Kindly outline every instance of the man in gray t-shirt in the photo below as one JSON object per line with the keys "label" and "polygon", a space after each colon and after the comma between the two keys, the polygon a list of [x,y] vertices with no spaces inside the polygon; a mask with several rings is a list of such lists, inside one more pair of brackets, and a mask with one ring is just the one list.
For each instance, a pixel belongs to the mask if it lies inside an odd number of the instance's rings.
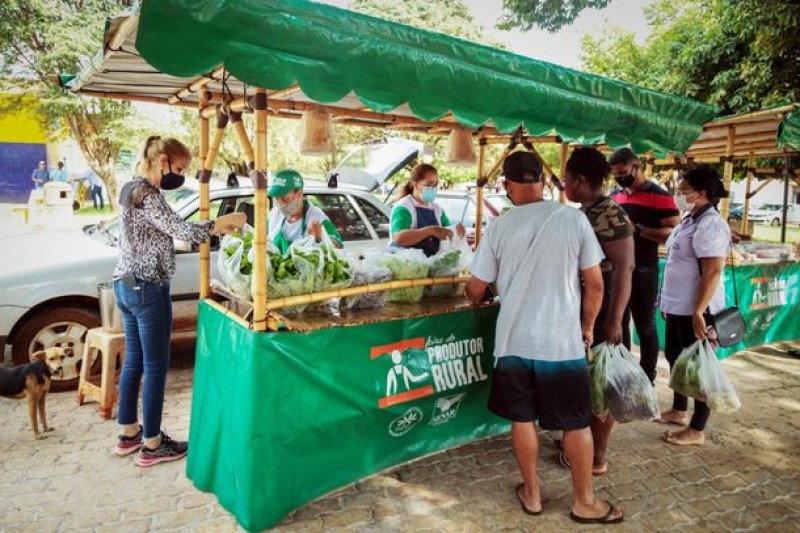
{"label": "man in gray t-shirt", "polygon": [[609,524],[622,521],[624,511],[594,496],[591,472],[593,448],[589,426],[592,416],[585,348],[592,345],[593,326],[602,301],[603,285],[600,264],[604,256],[587,218],[577,210],[543,200],[542,167],[534,155],[527,152],[515,152],[505,159],[503,167],[507,194],[516,207],[503,215],[488,229],[472,263],[472,276],[466,287],[467,296],[476,303],[482,301],[489,284],[496,283],[500,300],[500,308],[496,328],[495,363],[488,409],[512,422],[512,441],[523,480],[515,492],[524,512],[537,515],[542,508],[537,469],[539,441],[535,422],[543,429],[562,430],[564,451],[571,464],[573,483],[573,503],[570,516],[574,521]]}

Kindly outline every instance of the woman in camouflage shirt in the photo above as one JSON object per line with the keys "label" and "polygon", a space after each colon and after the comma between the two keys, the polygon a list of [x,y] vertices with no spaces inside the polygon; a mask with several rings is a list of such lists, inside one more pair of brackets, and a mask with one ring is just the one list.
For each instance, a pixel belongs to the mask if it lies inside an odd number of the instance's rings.
{"label": "woman in camouflage shirt", "polygon": [[[580,203],[582,211],[586,214],[606,257],[601,266],[604,282],[604,300],[594,328],[594,343],[624,344],[629,350],[631,344],[629,324],[624,322],[623,316],[630,297],[634,257],[633,225],[623,209],[609,197],[604,195],[604,183],[611,170],[606,158],[594,148],[576,148],[566,164],[565,193],[570,201]],[[591,427],[594,441],[593,475],[603,475],[607,469],[606,454],[614,421],[610,413],[604,421],[594,417]],[[567,462],[562,456],[562,465]]]}

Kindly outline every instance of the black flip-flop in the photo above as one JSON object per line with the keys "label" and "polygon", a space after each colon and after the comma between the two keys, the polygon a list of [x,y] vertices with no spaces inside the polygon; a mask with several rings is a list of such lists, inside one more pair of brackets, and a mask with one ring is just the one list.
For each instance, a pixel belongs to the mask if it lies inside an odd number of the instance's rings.
{"label": "black flip-flop", "polygon": [[581,524],[617,524],[623,522],[625,516],[623,515],[613,519],[610,519],[616,508],[611,502],[606,502],[610,506],[608,511],[603,517],[582,517],[575,514],[571,510],[570,514],[570,518],[574,521]]}
{"label": "black flip-flop", "polygon": [[569,460],[567,458],[565,452],[561,451],[558,454],[558,461],[562,467],[566,468],[567,469],[571,469],[571,464]]}
{"label": "black flip-flop", "polygon": [[524,483],[521,483],[516,486],[515,490],[515,494],[521,506],[523,511],[527,514],[532,516],[536,516],[540,515],[542,511],[533,511],[526,506],[520,495],[520,489],[524,488]]}

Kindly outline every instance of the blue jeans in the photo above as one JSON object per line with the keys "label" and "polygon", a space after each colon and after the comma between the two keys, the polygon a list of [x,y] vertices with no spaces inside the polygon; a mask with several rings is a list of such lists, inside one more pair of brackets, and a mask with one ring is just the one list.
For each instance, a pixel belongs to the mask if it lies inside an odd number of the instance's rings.
{"label": "blue jeans", "polygon": [[122,425],[137,423],[137,408],[140,383],[144,375],[142,398],[143,422],[143,438],[154,438],[160,435],[167,372],[169,363],[172,322],[172,311],[169,282],[154,283],[138,280],[132,285],[119,280],[114,280],[114,289],[117,305],[121,312],[126,343],[126,354],[119,384],[119,398],[118,423]]}
{"label": "blue jeans", "polygon": [[103,209],[104,203],[102,193],[102,187],[98,186],[91,186],[91,195],[93,203],[93,208],[98,208]]}

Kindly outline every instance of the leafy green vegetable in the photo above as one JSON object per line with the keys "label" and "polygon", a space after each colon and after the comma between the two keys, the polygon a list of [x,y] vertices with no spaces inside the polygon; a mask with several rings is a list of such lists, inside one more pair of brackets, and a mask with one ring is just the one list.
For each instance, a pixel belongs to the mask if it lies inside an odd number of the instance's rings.
{"label": "leafy green vegetable", "polygon": [[[420,279],[428,276],[429,266],[425,261],[417,261],[408,255],[400,254],[389,254],[383,258],[382,264],[388,268],[392,273],[393,280],[401,280]],[[425,287],[407,287],[409,288],[396,289],[387,292],[385,301],[403,303],[415,303],[421,301]]]}

